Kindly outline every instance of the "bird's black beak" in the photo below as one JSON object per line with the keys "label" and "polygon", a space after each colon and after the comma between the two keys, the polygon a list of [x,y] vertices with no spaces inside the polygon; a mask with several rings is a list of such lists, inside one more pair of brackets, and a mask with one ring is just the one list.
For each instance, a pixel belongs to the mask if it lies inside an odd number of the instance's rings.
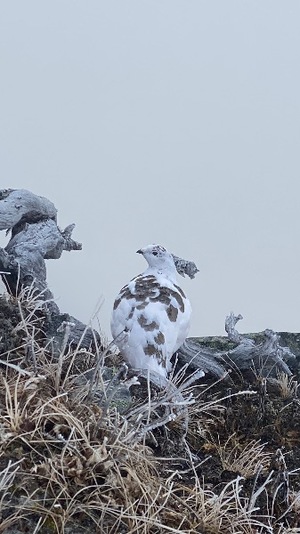
{"label": "bird's black beak", "polygon": [[143,253],[142,249],[140,249],[136,251],[136,253],[140,254],[144,254]]}

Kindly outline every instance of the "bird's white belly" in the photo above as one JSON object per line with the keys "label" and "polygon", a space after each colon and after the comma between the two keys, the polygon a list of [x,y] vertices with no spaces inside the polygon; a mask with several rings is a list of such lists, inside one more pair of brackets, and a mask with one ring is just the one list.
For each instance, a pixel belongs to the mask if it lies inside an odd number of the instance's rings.
{"label": "bird's white belly", "polygon": [[[191,311],[190,303],[185,296],[184,305],[184,311],[177,306],[173,315],[169,313],[169,308],[165,303],[157,300],[153,302],[145,301],[141,306],[141,301],[136,302],[134,298],[125,298],[121,300],[113,313],[112,317],[111,328],[113,337],[123,356],[132,367],[147,369],[154,371],[166,377],[170,371],[172,366],[170,361],[171,357],[182,344],[188,333]],[[171,299],[173,309],[178,303],[173,296]],[[169,290],[174,291],[174,289],[166,288]],[[138,305],[142,308],[138,310]],[[176,314],[176,321],[174,318]]]}

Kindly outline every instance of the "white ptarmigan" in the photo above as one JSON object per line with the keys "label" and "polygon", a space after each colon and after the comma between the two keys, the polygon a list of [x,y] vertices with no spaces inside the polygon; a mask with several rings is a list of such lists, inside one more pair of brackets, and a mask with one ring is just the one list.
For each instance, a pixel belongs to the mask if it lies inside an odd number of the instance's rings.
{"label": "white ptarmigan", "polygon": [[146,369],[154,372],[166,378],[172,367],[170,360],[172,356],[184,342],[189,331],[191,312],[191,305],[184,292],[176,283],[176,269],[172,255],[162,245],[150,245],[137,251],[144,256],[148,263],[148,268],[141,274],[134,278],[122,288],[114,303],[111,321],[111,332],[116,344],[124,358],[134,369]]}

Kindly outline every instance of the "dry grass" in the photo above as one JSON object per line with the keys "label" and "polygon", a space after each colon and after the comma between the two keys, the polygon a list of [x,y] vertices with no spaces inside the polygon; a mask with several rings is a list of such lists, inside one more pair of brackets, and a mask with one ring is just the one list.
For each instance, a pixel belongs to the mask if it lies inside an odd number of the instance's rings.
{"label": "dry grass", "polygon": [[261,471],[265,471],[269,468],[272,456],[271,452],[265,450],[265,444],[261,444],[260,441],[251,440],[249,443],[243,443],[237,438],[236,434],[232,434],[223,445],[218,444],[216,447],[224,470],[238,473],[246,478],[252,477]]}
{"label": "dry grass", "polygon": [[281,372],[283,373],[278,373],[278,376],[276,382],[278,386],[280,393],[280,394],[283,398],[288,399],[296,398],[298,395],[299,388],[299,384],[297,380],[292,376],[291,377],[287,375],[288,374]]}
{"label": "dry grass", "polygon": [[[182,409],[174,399],[174,391],[166,389],[153,394],[148,383],[145,398],[136,398],[131,405],[125,398],[120,414],[119,392],[128,390],[137,381],[127,377],[126,367],[108,378],[104,355],[69,347],[66,334],[59,359],[54,358],[49,346],[43,342],[41,319],[37,312],[40,307],[39,300],[27,294],[16,301],[21,320],[12,334],[21,334],[24,342],[1,356],[0,393],[0,482],[1,532],[13,533],[29,527],[33,533],[49,534],[115,533],[142,534],[175,533],[230,534],[278,533],[283,534],[300,532],[285,524],[276,523],[275,502],[272,516],[261,513],[261,498],[266,495],[274,482],[274,474],[268,472],[271,455],[258,440],[253,440],[244,445],[233,433],[224,444],[214,443],[224,470],[229,470],[239,474],[234,479],[213,488],[207,485],[201,471],[201,462],[191,450],[191,441],[200,439],[211,446],[210,431],[224,419],[224,399],[208,397],[207,389],[203,389],[196,399],[191,395],[193,387],[189,381],[178,386],[184,402],[184,409],[190,412],[190,423],[187,439],[182,424]],[[181,448],[177,458],[160,458],[155,456],[155,447],[176,437]],[[288,492],[287,509],[299,514],[299,492]],[[81,380],[92,367],[92,382]],[[253,476],[252,490],[245,490],[245,482]],[[174,465],[177,460],[180,468],[166,469],[167,464]]]}

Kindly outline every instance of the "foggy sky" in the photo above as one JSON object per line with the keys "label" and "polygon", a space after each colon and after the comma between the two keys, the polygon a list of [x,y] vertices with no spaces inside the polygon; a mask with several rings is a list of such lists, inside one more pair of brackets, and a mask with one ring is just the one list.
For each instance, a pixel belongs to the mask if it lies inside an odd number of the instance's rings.
{"label": "foggy sky", "polygon": [[[300,1],[256,0],[158,0],[87,0],[19,1],[0,3],[0,50],[1,86],[0,121],[0,164],[3,188],[24,188],[50,199],[57,207],[60,227],[76,222],[73,238],[83,243],[83,251],[67,253],[59,260],[47,262],[49,286],[62,310],[87,323],[101,301],[98,317],[105,334],[109,337],[109,319],[114,297],[122,286],[147,266],[135,250],[150,243],[160,243],[177,255],[196,262],[200,271],[194,280],[178,279],[191,301],[193,309],[192,335],[223,334],[225,316],[232,310],[245,316],[239,327],[242,332],[266,329],[299,331],[299,234],[300,60]],[[7,242],[3,232],[0,244]]]}

